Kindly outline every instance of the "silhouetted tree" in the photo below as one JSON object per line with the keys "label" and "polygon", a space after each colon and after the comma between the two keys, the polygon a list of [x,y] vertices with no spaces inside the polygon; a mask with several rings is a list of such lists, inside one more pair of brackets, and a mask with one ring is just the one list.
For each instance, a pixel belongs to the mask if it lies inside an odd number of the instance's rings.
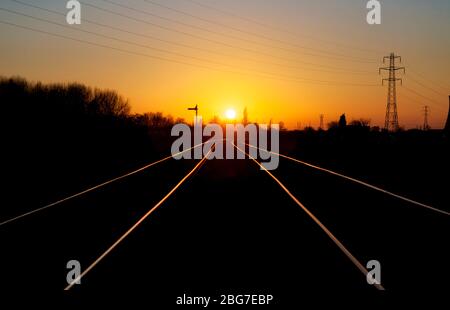
{"label": "silhouetted tree", "polygon": [[370,126],[370,122],[372,122],[368,119],[364,119],[363,118],[356,120],[352,120],[349,125],[349,126],[363,128],[369,128]]}
{"label": "silhouetted tree", "polygon": [[208,122],[211,124],[220,124],[221,120],[220,119],[217,115],[212,116],[214,117]]}
{"label": "silhouetted tree", "polygon": [[343,114],[340,116],[339,123],[338,121],[339,128],[345,128],[347,125],[346,116],[347,115]]}
{"label": "silhouetted tree", "polygon": [[175,121],[175,124],[183,124],[181,123],[186,124],[186,122],[184,118],[177,117]]}
{"label": "silhouetted tree", "polygon": [[331,121],[333,122],[329,122],[327,125],[327,126],[329,130],[334,130],[338,128],[339,126],[338,122],[336,121]]}
{"label": "silhouetted tree", "polygon": [[109,91],[111,90],[104,91],[96,89],[94,92],[93,99],[89,103],[89,109],[95,113],[106,116],[111,116],[122,117],[128,115],[130,108],[128,101],[125,100],[114,91]]}

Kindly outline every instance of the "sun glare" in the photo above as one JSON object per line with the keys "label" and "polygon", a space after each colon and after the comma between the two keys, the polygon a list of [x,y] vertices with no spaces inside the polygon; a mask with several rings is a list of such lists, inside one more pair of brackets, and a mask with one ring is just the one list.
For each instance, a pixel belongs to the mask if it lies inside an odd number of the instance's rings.
{"label": "sun glare", "polygon": [[228,109],[225,114],[227,119],[232,120],[234,120],[236,117],[236,111],[233,109]]}

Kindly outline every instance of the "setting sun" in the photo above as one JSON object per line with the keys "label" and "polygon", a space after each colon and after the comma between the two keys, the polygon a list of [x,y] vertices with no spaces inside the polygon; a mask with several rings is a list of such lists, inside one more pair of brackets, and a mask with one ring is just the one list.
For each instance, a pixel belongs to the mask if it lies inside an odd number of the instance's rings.
{"label": "setting sun", "polygon": [[234,120],[236,117],[236,111],[233,109],[228,109],[225,114],[227,119],[232,120]]}

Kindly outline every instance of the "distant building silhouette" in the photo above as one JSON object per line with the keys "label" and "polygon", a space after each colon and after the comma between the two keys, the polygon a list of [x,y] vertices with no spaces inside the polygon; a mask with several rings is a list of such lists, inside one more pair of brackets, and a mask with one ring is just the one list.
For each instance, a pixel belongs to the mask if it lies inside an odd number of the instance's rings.
{"label": "distant building silhouette", "polygon": [[248,114],[247,107],[245,107],[243,113],[243,125],[245,126],[249,123],[248,118]]}
{"label": "distant building silhouette", "polygon": [[338,123],[339,127],[342,128],[346,127],[347,124],[346,117],[345,113],[341,115]]}

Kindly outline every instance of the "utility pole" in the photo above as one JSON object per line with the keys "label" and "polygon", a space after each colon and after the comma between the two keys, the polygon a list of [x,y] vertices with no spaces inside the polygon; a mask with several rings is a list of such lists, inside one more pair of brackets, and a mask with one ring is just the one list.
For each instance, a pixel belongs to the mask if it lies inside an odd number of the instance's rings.
{"label": "utility pole", "polygon": [[322,114],[320,114],[320,122],[319,129],[322,130],[324,129],[324,115]]}
{"label": "utility pole", "polygon": [[389,59],[389,67],[383,67],[379,68],[379,74],[381,74],[381,70],[385,70],[389,71],[389,78],[385,79],[382,79],[382,83],[384,86],[384,81],[388,81],[388,88],[387,103],[385,121],[385,130],[390,131],[397,131],[399,128],[397,108],[396,83],[399,80],[402,84],[402,79],[396,78],[396,70],[402,70],[405,74],[405,67],[396,67],[395,63],[397,58],[401,61],[401,56],[398,56],[392,53],[388,56],[383,57],[383,63],[385,63],[386,59]]}
{"label": "utility pole", "polygon": [[423,129],[425,131],[429,130],[430,128],[428,121],[429,111],[430,113],[429,108],[429,106],[424,106],[424,111],[423,109],[424,114],[424,118]]}
{"label": "utility pole", "polygon": [[243,113],[243,125],[246,126],[248,125],[248,114],[247,107],[245,107]]}
{"label": "utility pole", "polygon": [[196,120],[198,116],[198,105],[197,105],[193,108],[188,108],[188,110],[193,111],[195,111],[196,115]]}
{"label": "utility pole", "polygon": [[448,132],[450,132],[450,94],[449,97],[449,108],[446,124],[444,130]]}

